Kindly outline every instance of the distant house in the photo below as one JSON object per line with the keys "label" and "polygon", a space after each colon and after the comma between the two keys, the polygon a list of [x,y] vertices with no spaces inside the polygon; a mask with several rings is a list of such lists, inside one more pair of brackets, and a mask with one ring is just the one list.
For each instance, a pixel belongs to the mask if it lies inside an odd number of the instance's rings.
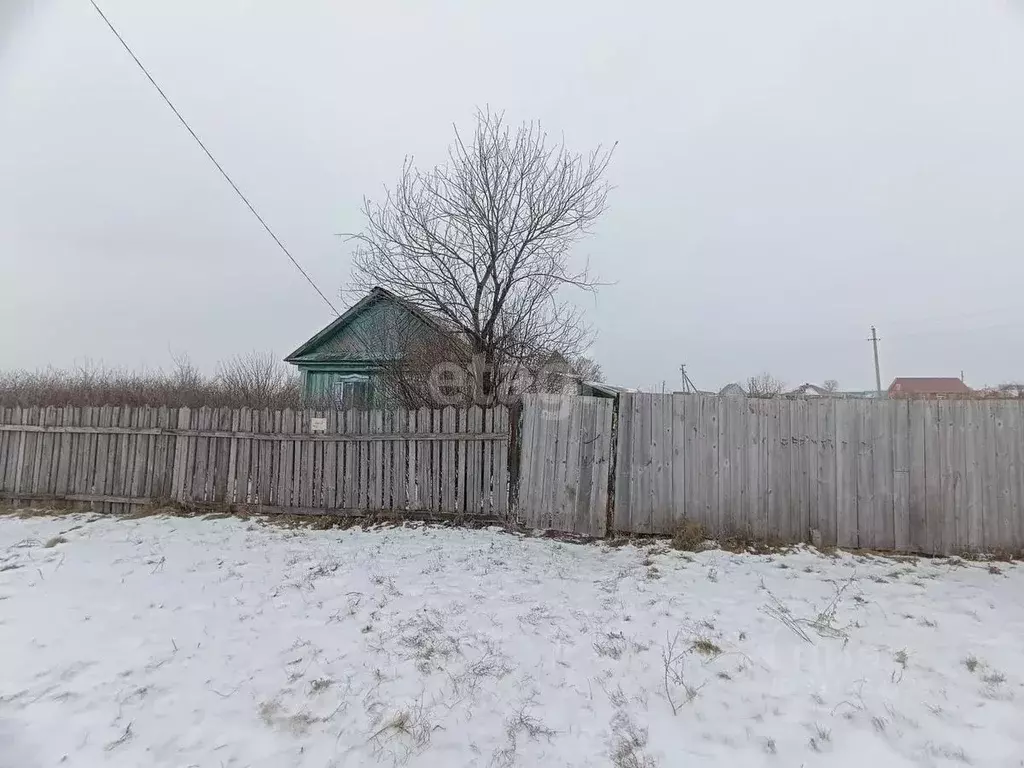
{"label": "distant house", "polygon": [[987,387],[973,391],[976,398],[983,399],[1024,399],[1024,384],[1016,383],[1009,383],[994,387]]}
{"label": "distant house", "polygon": [[746,396],[746,392],[742,386],[739,383],[733,382],[724,386],[718,393],[719,396]]}
{"label": "distant house", "polygon": [[814,384],[809,383],[806,383],[796,388],[785,393],[786,396],[793,397],[828,397],[837,396],[841,393],[836,392]]}
{"label": "distant house", "polygon": [[845,399],[872,399],[882,397],[877,390],[846,390],[835,393],[835,396]]}
{"label": "distant house", "polygon": [[433,339],[451,339],[452,335],[440,321],[383,288],[377,287],[284,359],[296,366],[302,377],[304,396],[331,399],[340,407],[369,407],[382,404],[382,380],[389,368],[406,355],[409,348],[417,342],[429,345]]}
{"label": "distant house", "polygon": [[997,390],[999,397],[1008,398],[1024,398],[1024,384],[1016,383],[1010,383],[999,386]]}
{"label": "distant house", "polygon": [[585,381],[578,375],[571,372],[555,371],[548,375],[548,380],[541,390],[564,394],[571,394],[592,397],[615,399],[622,393],[634,392],[635,390],[595,381]]}
{"label": "distant house", "polygon": [[873,390],[863,391],[851,391],[834,389],[829,389],[810,383],[806,383],[798,387],[783,394],[788,397],[825,397],[841,399],[865,399],[874,398],[878,396],[877,392]]}
{"label": "distant house", "polygon": [[897,377],[888,388],[888,396],[893,399],[907,398],[938,399],[955,398],[969,395],[973,392],[961,379],[954,377]]}
{"label": "distant house", "polygon": [[584,381],[579,381],[579,394],[586,396],[610,398],[617,398],[619,394],[634,392],[634,389],[610,385],[602,382]]}

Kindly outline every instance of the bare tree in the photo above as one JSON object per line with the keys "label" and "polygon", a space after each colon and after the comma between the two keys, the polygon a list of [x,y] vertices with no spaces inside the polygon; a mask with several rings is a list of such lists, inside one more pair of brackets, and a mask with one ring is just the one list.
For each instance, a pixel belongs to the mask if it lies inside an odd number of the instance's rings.
{"label": "bare tree", "polygon": [[602,367],[598,362],[589,357],[581,355],[572,363],[572,371],[579,376],[582,381],[599,382],[603,382],[605,379]]}
{"label": "bare tree", "polygon": [[192,361],[188,354],[184,352],[176,352],[172,350],[170,354],[174,365],[168,381],[175,388],[180,390],[187,389],[198,389],[203,383],[204,377],[199,369]]}
{"label": "bare tree", "polygon": [[421,171],[407,158],[396,186],[379,202],[364,200],[365,230],[350,237],[355,241],[351,290],[366,291],[378,285],[442,320],[466,346],[472,358],[471,378],[479,397],[488,401],[508,383],[554,351],[571,360],[589,347],[590,333],[577,308],[563,299],[563,289],[593,290],[600,284],[585,265],[576,265],[570,252],[605,210],[609,186],[604,178],[613,150],[599,147],[586,154],[572,153],[562,142],[552,143],[536,122],[510,129],[501,113],[478,112],[476,129],[467,142],[457,130],[445,164]]}
{"label": "bare tree", "polygon": [[759,375],[748,378],[746,387],[748,396],[758,398],[769,398],[781,395],[785,389],[785,383],[768,373],[766,372]]}
{"label": "bare tree", "polygon": [[836,393],[839,389],[839,384],[838,380],[834,379],[826,379],[823,384],[823,389],[830,393]]}
{"label": "bare tree", "polygon": [[363,327],[362,335],[383,344],[389,350],[381,357],[375,383],[382,401],[408,408],[435,407],[446,405],[465,405],[469,390],[468,379],[472,358],[469,348],[457,334],[449,333],[420,321],[412,315],[390,317]]}

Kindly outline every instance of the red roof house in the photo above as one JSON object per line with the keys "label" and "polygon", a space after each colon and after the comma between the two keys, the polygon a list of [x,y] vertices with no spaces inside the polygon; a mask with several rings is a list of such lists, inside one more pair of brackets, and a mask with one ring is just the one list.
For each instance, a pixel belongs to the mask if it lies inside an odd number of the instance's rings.
{"label": "red roof house", "polygon": [[889,398],[924,398],[941,399],[969,395],[973,392],[961,379],[954,377],[896,377],[888,389]]}

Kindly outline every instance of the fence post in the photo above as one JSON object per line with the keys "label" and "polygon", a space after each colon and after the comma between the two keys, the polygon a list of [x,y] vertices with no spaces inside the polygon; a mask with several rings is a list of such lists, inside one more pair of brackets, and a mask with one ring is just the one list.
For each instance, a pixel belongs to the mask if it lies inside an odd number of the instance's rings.
{"label": "fence post", "polygon": [[508,422],[509,440],[507,456],[508,468],[508,486],[507,523],[518,521],[518,506],[522,429],[521,421],[523,408],[521,396],[508,407]]}
{"label": "fence post", "polygon": [[616,533],[614,524],[615,516],[615,493],[618,458],[618,436],[620,405],[620,395],[616,394],[613,399],[609,451],[609,463],[607,484],[606,527],[605,538],[614,538]]}

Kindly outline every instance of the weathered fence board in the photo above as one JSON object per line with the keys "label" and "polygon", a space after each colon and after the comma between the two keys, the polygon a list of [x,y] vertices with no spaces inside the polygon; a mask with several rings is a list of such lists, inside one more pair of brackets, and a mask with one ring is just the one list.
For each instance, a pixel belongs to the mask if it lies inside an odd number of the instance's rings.
{"label": "weathered fence board", "polygon": [[[102,407],[98,408],[0,408],[0,498],[28,502],[63,501],[87,502],[98,512],[169,501],[197,505],[230,505],[286,511],[293,509],[354,512],[401,511],[466,515],[503,516],[508,510],[507,446],[510,427],[506,408],[430,411],[269,412],[246,409]],[[313,418],[326,418],[327,431],[312,433]]]}
{"label": "weathered fence board", "polygon": [[890,405],[890,427],[893,437],[893,500],[894,550],[902,552],[907,551],[911,549],[910,522],[910,420],[909,402],[905,400],[895,400]]}

